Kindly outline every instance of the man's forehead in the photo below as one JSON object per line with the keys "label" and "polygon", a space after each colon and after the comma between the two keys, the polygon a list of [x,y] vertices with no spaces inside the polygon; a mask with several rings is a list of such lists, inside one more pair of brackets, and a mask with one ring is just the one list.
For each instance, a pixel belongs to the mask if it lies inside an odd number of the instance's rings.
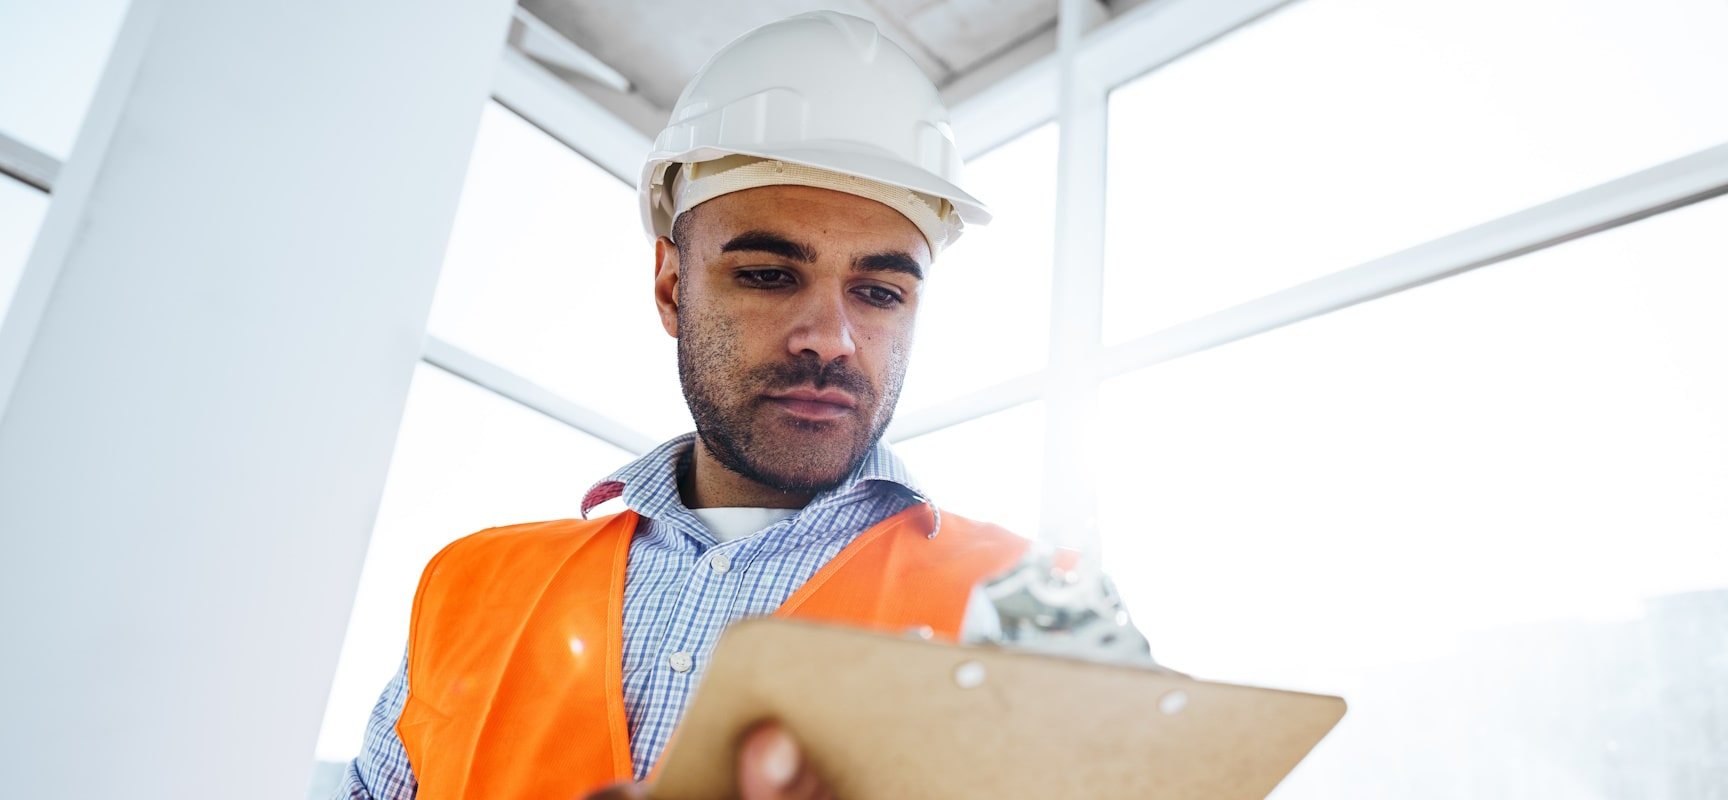
{"label": "man's forehead", "polygon": [[884,204],[843,192],[803,186],[769,186],[751,188],[716,197],[687,212],[705,240],[701,249],[712,253],[748,249],[738,244],[759,244],[775,238],[798,245],[807,252],[800,254],[800,260],[834,256],[850,258],[868,253],[902,253],[923,266],[930,264],[930,251],[923,233],[900,213]]}

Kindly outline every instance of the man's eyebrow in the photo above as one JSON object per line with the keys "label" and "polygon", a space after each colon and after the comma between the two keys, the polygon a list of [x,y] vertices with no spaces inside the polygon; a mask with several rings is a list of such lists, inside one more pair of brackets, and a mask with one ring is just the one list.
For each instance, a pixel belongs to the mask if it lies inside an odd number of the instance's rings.
{"label": "man's eyebrow", "polygon": [[923,269],[917,260],[903,252],[885,252],[876,254],[862,256],[855,259],[853,263],[854,270],[868,272],[894,272],[905,273],[921,281],[924,277]]}
{"label": "man's eyebrow", "polygon": [[814,263],[818,254],[809,245],[793,241],[779,234],[761,230],[753,230],[740,234],[722,245],[721,252],[747,251],[768,253],[804,263]]}

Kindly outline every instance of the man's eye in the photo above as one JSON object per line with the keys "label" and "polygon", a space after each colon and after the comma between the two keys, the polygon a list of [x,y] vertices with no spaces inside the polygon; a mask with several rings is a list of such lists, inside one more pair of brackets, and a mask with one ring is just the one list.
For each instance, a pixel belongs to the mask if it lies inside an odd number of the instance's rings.
{"label": "man's eye", "polygon": [[750,288],[778,288],[789,286],[793,283],[792,275],[784,270],[767,268],[761,269],[742,270],[736,273],[739,283]]}
{"label": "man's eye", "polygon": [[887,308],[902,302],[903,298],[896,292],[880,286],[865,286],[855,290],[867,303],[882,308]]}

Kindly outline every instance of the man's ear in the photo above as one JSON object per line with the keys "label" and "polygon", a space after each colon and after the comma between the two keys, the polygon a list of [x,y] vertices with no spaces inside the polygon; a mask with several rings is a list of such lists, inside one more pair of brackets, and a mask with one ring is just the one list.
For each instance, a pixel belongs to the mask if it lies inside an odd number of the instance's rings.
{"label": "man's ear", "polygon": [[663,328],[671,337],[678,337],[678,288],[680,256],[678,248],[669,238],[662,236],[655,242],[655,258],[654,297]]}

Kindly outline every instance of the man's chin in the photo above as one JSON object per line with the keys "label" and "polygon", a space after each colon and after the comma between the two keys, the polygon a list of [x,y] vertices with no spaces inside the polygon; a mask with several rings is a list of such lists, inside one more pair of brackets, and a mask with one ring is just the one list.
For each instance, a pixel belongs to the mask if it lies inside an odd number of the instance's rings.
{"label": "man's chin", "polygon": [[833,458],[833,450],[817,452],[799,451],[782,453],[766,452],[760,457],[748,459],[746,463],[751,473],[744,476],[777,490],[788,492],[821,492],[837,487],[848,478],[862,457],[843,461]]}
{"label": "man's chin", "polygon": [[773,431],[758,431],[750,445],[744,448],[725,448],[732,451],[722,455],[716,452],[722,464],[750,480],[779,491],[801,493],[826,491],[842,484],[863,460],[873,442],[863,443],[850,426],[830,423],[817,426],[788,424],[771,426]]}

